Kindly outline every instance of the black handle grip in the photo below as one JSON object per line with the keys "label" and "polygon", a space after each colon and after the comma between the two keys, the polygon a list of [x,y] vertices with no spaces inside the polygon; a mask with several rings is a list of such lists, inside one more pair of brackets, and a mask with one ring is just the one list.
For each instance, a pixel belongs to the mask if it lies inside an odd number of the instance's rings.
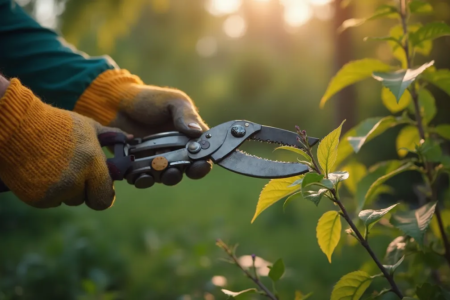
{"label": "black handle grip", "polygon": [[9,191],[9,189],[0,179],[0,193],[7,192]]}
{"label": "black handle grip", "polygon": [[[102,147],[109,146],[114,146],[114,150],[115,158],[107,159],[107,163],[110,175],[113,180],[123,180],[125,173],[131,165],[132,159],[131,157],[124,157],[124,147],[127,141],[127,137],[122,133],[110,132],[99,134],[98,139]],[[8,187],[0,180],[0,193],[6,192],[10,191]]]}

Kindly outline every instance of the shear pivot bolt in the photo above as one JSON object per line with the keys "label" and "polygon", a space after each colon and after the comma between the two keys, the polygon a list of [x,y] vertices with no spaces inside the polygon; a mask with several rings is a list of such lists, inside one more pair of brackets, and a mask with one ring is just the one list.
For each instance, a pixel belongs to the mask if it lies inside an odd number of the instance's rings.
{"label": "shear pivot bolt", "polygon": [[231,132],[234,137],[243,137],[246,133],[246,131],[244,127],[240,125],[235,125],[231,127]]}
{"label": "shear pivot bolt", "polygon": [[191,153],[198,153],[201,149],[201,145],[197,142],[190,142],[187,146],[188,151]]}

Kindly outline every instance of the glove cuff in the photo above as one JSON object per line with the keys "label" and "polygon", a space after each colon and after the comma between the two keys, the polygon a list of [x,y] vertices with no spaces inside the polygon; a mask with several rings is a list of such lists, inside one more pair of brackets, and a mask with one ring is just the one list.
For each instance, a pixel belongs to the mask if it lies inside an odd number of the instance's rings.
{"label": "glove cuff", "polygon": [[30,90],[24,87],[18,79],[12,78],[4,95],[0,100],[0,150],[7,143],[14,134],[27,114],[27,112],[33,105],[37,101],[39,101]]}
{"label": "glove cuff", "polygon": [[80,97],[75,106],[74,111],[97,121],[103,125],[107,125],[115,118],[119,108],[120,102],[125,99],[133,99],[140,90],[130,87],[134,85],[142,85],[143,83],[139,77],[131,74],[126,70],[123,69],[119,70],[108,70],[100,74],[90,85]]}

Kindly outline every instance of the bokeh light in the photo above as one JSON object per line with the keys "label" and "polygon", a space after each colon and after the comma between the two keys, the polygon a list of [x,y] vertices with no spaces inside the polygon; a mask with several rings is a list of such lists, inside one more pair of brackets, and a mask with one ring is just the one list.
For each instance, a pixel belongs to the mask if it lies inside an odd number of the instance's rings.
{"label": "bokeh light", "polygon": [[311,19],[313,15],[313,11],[309,3],[305,1],[299,0],[298,1],[294,0],[281,0],[285,8],[284,13],[284,19],[287,24],[293,27],[299,27],[303,25]]}
{"label": "bokeh light", "polygon": [[240,7],[242,3],[241,0],[210,0],[209,2],[208,0],[206,7],[208,11],[212,14],[217,16],[222,15],[231,14],[239,10]]}
{"label": "bokeh light", "polygon": [[214,55],[217,51],[218,47],[217,41],[214,37],[208,36],[207,36],[198,40],[196,46],[196,50],[199,55],[203,57],[210,57]]}
{"label": "bokeh light", "polygon": [[227,35],[232,38],[237,38],[241,37],[245,34],[247,27],[246,20],[245,22],[244,18],[238,15],[233,15],[229,17],[224,21],[223,25],[223,29],[226,34]]}
{"label": "bokeh light", "polygon": [[222,287],[226,285],[227,283],[227,279],[223,276],[213,276],[211,280],[212,283],[216,286]]}

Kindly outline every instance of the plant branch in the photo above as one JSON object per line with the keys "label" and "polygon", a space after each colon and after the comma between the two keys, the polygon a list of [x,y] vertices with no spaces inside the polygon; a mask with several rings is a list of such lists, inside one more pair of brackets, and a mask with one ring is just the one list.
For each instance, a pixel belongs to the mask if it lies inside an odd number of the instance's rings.
{"label": "plant branch", "polygon": [[340,207],[342,213],[341,214],[350,226],[353,231],[356,235],[361,244],[366,250],[369,254],[391,286],[393,292],[402,300],[403,297],[402,293],[395,282],[393,277],[384,267],[380,261],[371,248],[369,244],[366,239],[362,236],[360,232],[350,217],[343,204],[338,198],[335,190],[331,190],[332,194],[334,198],[334,202]]}
{"label": "plant branch", "polygon": [[[403,31],[405,38],[403,47],[405,52],[407,64],[408,69],[412,68],[412,56],[409,50],[409,41],[407,25],[407,21],[408,15],[406,5],[406,0],[400,0],[400,10],[401,20]],[[421,113],[418,96],[414,82],[409,89],[414,106],[415,115],[417,126],[419,133],[420,139],[424,141],[426,137],[425,130]],[[440,205],[436,204],[435,214],[437,219],[445,250],[444,257],[450,265],[450,244],[444,228],[439,206]],[[433,185],[433,166],[429,162],[425,162],[425,171],[428,181],[429,188],[431,192],[430,201],[437,201],[436,191]]]}
{"label": "plant branch", "polygon": [[[333,197],[332,201],[333,201],[339,206],[341,210],[341,214],[350,226],[353,231],[356,235],[362,246],[364,247],[383,274],[388,281],[391,287],[392,292],[394,292],[401,300],[403,297],[402,293],[395,282],[391,274],[389,274],[373,251],[370,246],[368,242],[362,235],[354,223],[351,219],[347,211],[342,203],[339,198],[335,189],[331,189],[330,191]],[[317,163],[315,157],[310,154],[311,153],[309,144],[306,143],[306,151],[310,156],[314,165],[317,169],[317,173],[321,174],[320,169],[317,168]],[[308,140],[305,138],[306,142]]]}
{"label": "plant branch", "polygon": [[240,268],[245,275],[249,278],[263,291],[265,296],[270,299],[274,300],[278,300],[278,298],[262,283],[256,275],[256,270],[255,272],[255,276],[254,276],[240,264],[237,258],[234,253],[223,241],[219,240],[218,239],[217,244],[217,245],[225,251],[228,256],[232,259],[234,264],[239,268]]}

